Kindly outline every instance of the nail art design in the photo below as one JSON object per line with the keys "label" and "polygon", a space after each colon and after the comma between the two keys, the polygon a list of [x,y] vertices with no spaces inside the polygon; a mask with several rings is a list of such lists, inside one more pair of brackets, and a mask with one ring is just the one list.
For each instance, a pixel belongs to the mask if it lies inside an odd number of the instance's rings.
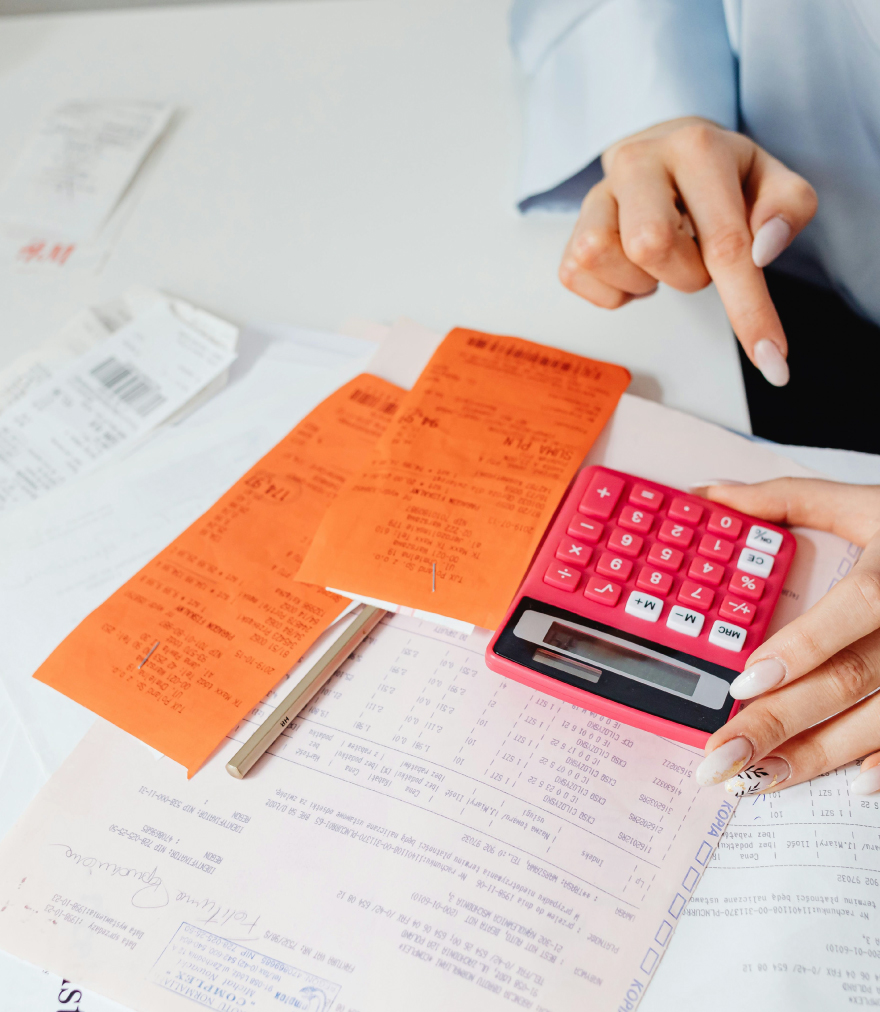
{"label": "nail art design", "polygon": [[776,786],[790,777],[791,769],[787,761],[780,757],[771,756],[758,763],[751,764],[742,770],[734,777],[725,782],[725,790],[737,797],[741,797],[764,792]]}

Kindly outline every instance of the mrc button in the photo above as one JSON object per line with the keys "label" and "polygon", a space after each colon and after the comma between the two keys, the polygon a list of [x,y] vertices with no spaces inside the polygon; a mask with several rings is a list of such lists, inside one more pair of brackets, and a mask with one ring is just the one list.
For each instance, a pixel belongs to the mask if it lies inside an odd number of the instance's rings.
{"label": "mrc button", "polygon": [[715,621],[709,633],[709,642],[714,645],[735,652],[739,652],[746,641],[747,630],[743,628],[725,621]]}

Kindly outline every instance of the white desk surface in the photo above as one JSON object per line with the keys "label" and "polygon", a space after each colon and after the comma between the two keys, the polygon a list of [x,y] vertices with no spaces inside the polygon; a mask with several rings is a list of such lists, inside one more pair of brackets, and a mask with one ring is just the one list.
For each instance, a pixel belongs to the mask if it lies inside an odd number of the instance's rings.
{"label": "white desk surface", "polygon": [[520,138],[519,91],[521,85],[507,47],[507,0],[297,0],[6,18],[0,22],[0,178],[6,174],[42,114],[70,98],[118,97],[171,99],[183,113],[152,163],[141,197],[102,273],[22,273],[0,266],[0,366],[51,332],[82,305],[113,297],[135,281],[177,293],[237,322],[266,320],[332,329],[347,315],[387,320],[406,314],[438,330],[460,325],[523,336],[627,365],[635,376],[632,391],[747,432],[747,413],[733,339],[714,290],[687,297],[668,290],[613,314],[593,308],[565,291],[556,278],[558,259],[573,220],[567,215],[520,217],[512,207]]}

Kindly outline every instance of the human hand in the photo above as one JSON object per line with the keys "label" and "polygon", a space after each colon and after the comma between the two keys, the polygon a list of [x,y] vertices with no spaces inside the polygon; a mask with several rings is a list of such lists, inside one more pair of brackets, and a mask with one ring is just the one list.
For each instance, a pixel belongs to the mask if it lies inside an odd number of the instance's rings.
{"label": "human hand", "polygon": [[[728,791],[739,796],[791,786],[831,770],[880,748],[880,694],[871,695],[880,687],[880,486],[845,485],[821,480],[786,478],[750,485],[713,485],[700,491],[711,500],[770,521],[830,531],[865,549],[850,573],[831,588],[819,602],[768,639],[750,657],[746,669],[731,683],[731,695],[738,699],[755,699],[708,739],[705,758],[695,774],[701,785],[725,782]],[[850,786],[854,794],[868,794],[880,790],[880,750],[863,760],[860,774]]]}
{"label": "human hand", "polygon": [[686,117],[657,125],[614,144],[601,156],[605,177],[586,195],[559,269],[560,281],[574,293],[601,307],[612,309],[655,292],[659,280],[683,292],[695,292],[714,280],[734,330],[749,358],[774,386],[788,383],[787,341],[761,271],[814,216],[818,201],[811,185],[742,134],[729,131],[703,118]]}

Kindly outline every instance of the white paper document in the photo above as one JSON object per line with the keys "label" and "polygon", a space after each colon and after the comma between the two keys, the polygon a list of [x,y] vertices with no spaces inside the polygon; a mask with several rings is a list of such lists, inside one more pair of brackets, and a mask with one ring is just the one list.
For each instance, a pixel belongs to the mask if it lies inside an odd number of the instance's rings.
{"label": "white paper document", "polygon": [[28,236],[82,242],[93,238],[119,201],[140,165],[169,123],[173,107],[163,103],[122,101],[76,101],[59,108],[44,119],[0,193],[0,222],[28,232]]}
{"label": "white paper document", "polygon": [[[641,995],[733,809],[726,796],[699,791],[692,778],[699,752],[577,709],[492,673],[463,634],[396,615],[374,632],[245,781],[232,780],[223,766],[238,744],[232,741],[190,782],[182,769],[103,722],[94,727],[0,848],[0,946],[143,1012],[191,1007],[272,1009],[281,1004],[317,1009],[411,1009],[415,993],[421,1009],[476,1008],[616,1009],[630,991]],[[243,741],[253,722],[235,734]]]}
{"label": "white paper document", "polygon": [[68,364],[0,414],[0,509],[29,502],[91,469],[131,445],[151,429],[166,421],[226,371],[236,353],[182,319],[169,303],[162,301]]}

